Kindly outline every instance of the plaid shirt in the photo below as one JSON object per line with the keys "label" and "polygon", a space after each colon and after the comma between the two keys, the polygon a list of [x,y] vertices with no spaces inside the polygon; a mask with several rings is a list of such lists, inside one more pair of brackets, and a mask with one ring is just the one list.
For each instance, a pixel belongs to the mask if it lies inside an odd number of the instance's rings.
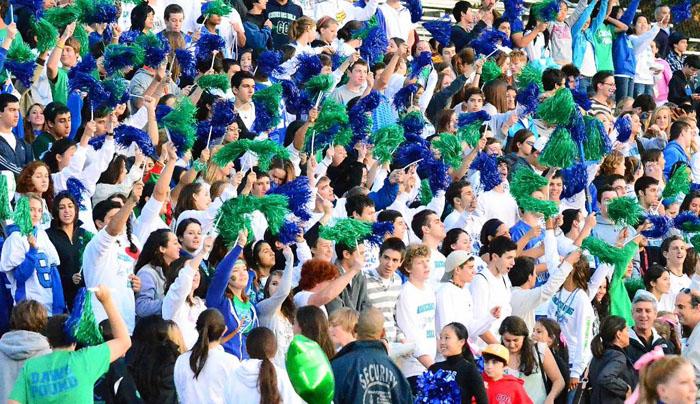
{"label": "plaid shirt", "polygon": [[675,52],[676,51],[670,51],[666,59],[671,69],[672,73],[683,68],[683,63],[686,57],[685,55],[678,56]]}

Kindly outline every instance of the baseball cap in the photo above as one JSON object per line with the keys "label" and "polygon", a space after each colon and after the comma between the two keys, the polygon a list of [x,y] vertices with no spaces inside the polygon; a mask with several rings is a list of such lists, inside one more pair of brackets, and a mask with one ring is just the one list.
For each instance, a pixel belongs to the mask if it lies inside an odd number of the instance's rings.
{"label": "baseball cap", "polygon": [[668,41],[669,45],[672,46],[678,43],[682,40],[686,40],[690,39],[686,35],[679,31],[675,31],[670,34]]}
{"label": "baseball cap", "polygon": [[482,355],[488,354],[502,359],[508,364],[509,358],[509,352],[506,347],[500,344],[490,344],[482,351]]}
{"label": "baseball cap", "polygon": [[446,259],[445,266],[445,272],[440,282],[447,282],[451,279],[453,270],[467,261],[474,256],[465,251],[457,250],[450,253]]}

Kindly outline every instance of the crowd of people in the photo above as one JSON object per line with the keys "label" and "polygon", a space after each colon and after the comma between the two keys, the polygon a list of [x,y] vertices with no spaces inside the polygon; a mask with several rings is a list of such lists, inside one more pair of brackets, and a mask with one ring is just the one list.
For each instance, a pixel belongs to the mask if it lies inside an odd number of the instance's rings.
{"label": "crowd of people", "polygon": [[456,1],[451,16],[436,20],[423,17],[420,1],[228,0],[202,1],[12,0],[0,4],[0,214],[4,235],[0,257],[0,401],[14,403],[285,403],[310,402],[645,403],[687,404],[700,400],[700,138],[698,123],[700,56],[688,53],[688,37],[673,26],[690,15],[690,1],[656,7],[652,16],[641,13],[639,0],[621,6],[618,0],[543,1],[525,6],[521,0]]}

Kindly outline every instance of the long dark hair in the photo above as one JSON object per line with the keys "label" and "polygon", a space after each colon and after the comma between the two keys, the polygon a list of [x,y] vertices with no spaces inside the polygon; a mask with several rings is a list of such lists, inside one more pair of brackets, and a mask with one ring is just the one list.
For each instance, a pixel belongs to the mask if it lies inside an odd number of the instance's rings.
{"label": "long dark hair", "polygon": [[123,155],[116,155],[111,161],[108,166],[106,170],[103,172],[98,180],[98,183],[113,184],[117,184],[119,177],[121,174],[122,168],[126,168],[127,158]]}
{"label": "long dark hair", "polygon": [[263,327],[257,327],[250,331],[247,341],[246,348],[249,358],[261,360],[261,364],[258,379],[258,386],[260,393],[260,404],[279,404],[282,400],[277,384],[277,376],[275,367],[270,358],[275,356],[277,349],[277,342],[274,334],[270,329]]}
{"label": "long dark hair", "polygon": [[[75,215],[73,221],[74,226],[78,222],[79,210],[79,205],[75,199],[68,191],[63,191],[58,193],[54,199],[52,208],[51,209],[51,213],[54,221],[59,228],[63,224],[59,218],[59,206],[61,202],[65,199],[70,200],[74,205],[74,213]],[[72,235],[68,235],[68,236],[72,238]]]}
{"label": "long dark hair", "polygon": [[296,321],[301,330],[301,334],[319,344],[329,360],[333,358],[335,354],[335,349],[328,333],[329,328],[329,324],[326,316],[321,309],[315,306],[305,306],[298,309],[296,313]]}
{"label": "long dark hair", "polygon": [[468,339],[469,337],[467,328],[461,323],[457,322],[453,322],[446,325],[445,328],[450,327],[455,333],[458,339],[466,341],[462,349],[462,357],[466,360],[474,364],[475,364],[475,359],[469,345]]}
{"label": "long dark hair", "polygon": [[[163,271],[165,279],[164,288],[164,294],[166,294],[179,275],[180,271],[185,265],[189,258],[185,257],[180,257],[180,258],[171,263],[166,270]],[[189,292],[186,298],[186,302],[191,306],[194,302],[190,299]],[[199,268],[193,268],[194,271],[199,271]],[[202,277],[200,277],[200,286],[202,283]]]}
{"label": "long dark hair", "polygon": [[253,270],[255,274],[255,278],[253,281],[256,289],[258,289],[262,286],[260,283],[261,278],[262,278],[260,270],[260,252],[264,245],[264,244],[268,244],[272,250],[272,246],[263,240],[258,240],[251,243],[247,244],[243,250],[243,255],[247,263],[249,268]]}
{"label": "long dark hair", "polygon": [[173,214],[174,217],[179,217],[182,212],[189,210],[197,210],[196,205],[194,198],[194,195],[199,192],[202,188],[202,183],[192,183],[186,185],[181,191],[174,209]]}
{"label": "long dark hair", "polygon": [[191,355],[189,361],[190,367],[194,373],[195,380],[197,378],[205,365],[208,356],[209,348],[209,343],[219,340],[225,331],[226,327],[225,321],[223,315],[216,309],[207,309],[200,314],[196,323],[196,328],[199,334],[198,338],[191,350]]}
{"label": "long dark hair", "polygon": [[573,282],[576,288],[587,292],[588,288],[588,284],[589,276],[590,269],[588,261],[584,256],[581,256],[579,260],[573,265],[573,269],[569,275]]}
{"label": "long dark hair", "polygon": [[546,331],[549,336],[552,340],[552,344],[549,347],[553,354],[561,359],[564,363],[568,363],[569,359],[568,347],[564,343],[561,338],[561,326],[554,320],[546,317],[538,320],[541,325]]}
{"label": "long dark hair", "polygon": [[169,266],[165,261],[163,254],[160,250],[160,247],[167,247],[172,230],[166,229],[158,229],[150,234],[144,245],[136,263],[134,272],[137,274],[142,267],[149,264],[154,267],[161,267],[164,274],[169,271]]}
{"label": "long dark hair", "polygon": [[623,330],[627,327],[626,320],[620,316],[610,315],[601,323],[599,332],[593,339],[591,343],[591,350],[594,356],[598,358],[602,357],[604,352],[614,341],[618,332]]}
{"label": "long dark hair", "polygon": [[499,333],[502,337],[506,333],[516,336],[523,337],[523,343],[520,352],[520,363],[519,370],[526,375],[532,374],[536,368],[536,360],[534,354],[534,347],[533,343],[529,337],[530,334],[526,324],[520,317],[514,316],[509,316],[503,320],[499,329]]}
{"label": "long dark hair", "polygon": [[596,299],[597,292],[591,301],[594,310],[598,317],[598,320],[601,321],[605,319],[609,314],[610,304],[609,283],[606,277],[603,281],[606,285],[606,293],[599,302]]}
{"label": "long dark hair", "polygon": [[[290,293],[283,302],[281,307],[281,311],[284,316],[290,323],[294,322],[296,308],[294,304],[291,291]],[[269,291],[269,287],[271,283],[272,278],[276,276],[281,278],[283,275],[283,271],[279,270],[271,272],[264,286],[263,291],[265,298],[269,298],[271,295]]]}

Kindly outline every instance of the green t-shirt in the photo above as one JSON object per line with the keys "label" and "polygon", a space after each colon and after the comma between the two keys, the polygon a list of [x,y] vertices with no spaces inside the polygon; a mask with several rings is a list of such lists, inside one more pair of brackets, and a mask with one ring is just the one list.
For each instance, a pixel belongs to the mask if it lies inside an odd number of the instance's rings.
{"label": "green t-shirt", "polygon": [[54,139],[51,135],[46,132],[42,132],[39,136],[37,136],[35,140],[32,144],[32,148],[34,155],[36,159],[42,159],[44,154],[50,149],[54,141]]}
{"label": "green t-shirt", "polygon": [[56,78],[54,82],[49,81],[52,94],[53,102],[59,102],[65,105],[67,104],[68,92],[68,78],[67,74],[68,70],[62,67],[57,70],[57,74]]}
{"label": "green t-shirt", "polygon": [[108,370],[110,363],[110,352],[108,344],[104,343],[97,346],[81,349],[77,351],[56,351],[50,354],[29,359],[25,363],[19,374],[9,398],[23,404],[36,403],[46,404],[59,403],[93,403],[93,391],[95,382]]}
{"label": "green t-shirt", "polygon": [[614,67],[612,53],[612,48],[615,31],[615,27],[608,24],[603,24],[596,32],[593,36],[593,41],[592,41],[594,52],[597,71],[614,71]]}

